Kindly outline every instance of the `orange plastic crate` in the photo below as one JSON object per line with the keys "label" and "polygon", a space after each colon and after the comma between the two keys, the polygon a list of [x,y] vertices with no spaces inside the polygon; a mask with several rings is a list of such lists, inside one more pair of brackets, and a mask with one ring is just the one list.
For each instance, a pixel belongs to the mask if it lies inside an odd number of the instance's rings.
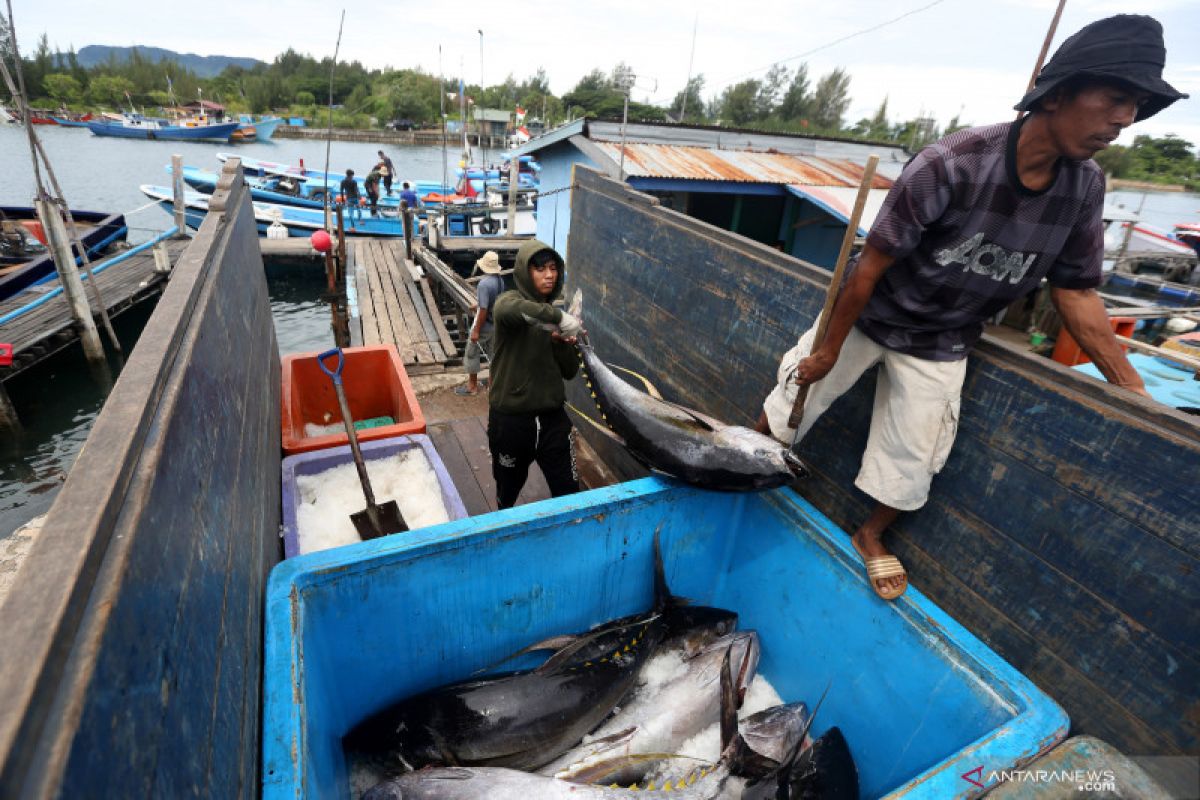
{"label": "orange plastic crate", "polygon": [[[344,349],[345,361],[342,374],[343,385],[352,417],[356,422],[387,415],[396,423],[357,431],[358,440],[365,441],[426,432],[426,423],[399,354],[393,345],[373,345]],[[343,422],[332,380],[319,367],[315,353],[285,355],[282,360],[282,447],[287,455],[346,445],[349,439],[344,432],[310,437],[305,435],[305,425],[309,423],[324,426]]]}
{"label": "orange plastic crate", "polygon": [[[1052,359],[1067,366],[1074,366],[1079,364],[1090,363],[1091,359],[1087,356],[1065,327],[1064,325],[1059,333],[1052,355]],[[1126,317],[1110,317],[1110,323],[1116,335],[1127,337],[1132,337],[1136,325],[1137,319]],[[1128,347],[1122,344],[1122,349],[1127,351]]]}

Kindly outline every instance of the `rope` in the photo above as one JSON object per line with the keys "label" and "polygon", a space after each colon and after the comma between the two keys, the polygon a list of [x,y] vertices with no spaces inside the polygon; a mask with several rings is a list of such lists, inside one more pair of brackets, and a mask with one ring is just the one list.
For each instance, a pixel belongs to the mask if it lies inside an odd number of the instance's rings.
{"label": "rope", "polygon": [[159,205],[161,201],[157,200],[153,200],[139,207],[138,207],[131,211],[124,212],[123,216],[127,217],[141,212],[148,209]]}

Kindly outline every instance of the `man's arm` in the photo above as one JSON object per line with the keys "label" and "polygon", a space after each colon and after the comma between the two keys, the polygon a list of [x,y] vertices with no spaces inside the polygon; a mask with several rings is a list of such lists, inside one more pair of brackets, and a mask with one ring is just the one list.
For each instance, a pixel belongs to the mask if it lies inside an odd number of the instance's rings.
{"label": "man's arm", "polygon": [[1103,302],[1094,289],[1071,289],[1051,287],[1051,299],[1068,331],[1109,382],[1148,397],[1142,378],[1129,362],[1123,350],[1116,340]]}
{"label": "man's arm", "polygon": [[486,322],[488,315],[488,309],[481,306],[477,308],[474,324],[471,331],[470,340],[478,342],[482,327]]}
{"label": "man's arm", "polygon": [[841,348],[852,327],[858,318],[883,274],[895,262],[892,258],[867,243],[856,267],[837,298],[823,340],[810,356],[800,361],[796,372],[797,384],[810,384],[823,378],[833,367],[840,353]]}

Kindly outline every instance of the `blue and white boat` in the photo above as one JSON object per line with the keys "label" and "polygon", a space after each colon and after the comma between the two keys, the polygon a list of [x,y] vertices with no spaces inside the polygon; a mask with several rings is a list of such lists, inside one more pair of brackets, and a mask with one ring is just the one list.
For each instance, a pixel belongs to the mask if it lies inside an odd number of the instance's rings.
{"label": "blue and white boat", "polygon": [[238,120],[240,129],[253,128],[256,134],[257,141],[267,141],[271,139],[276,129],[286,121],[282,118],[273,116],[263,117],[257,120],[251,114],[240,114]]}
{"label": "blue and white boat", "polygon": [[[307,181],[315,181],[319,186],[323,182],[337,189],[345,175],[345,170],[326,172],[322,170],[306,168],[302,159],[300,165],[294,165],[246,157],[236,153],[218,152],[217,159],[223,163],[231,158],[241,158],[243,171],[246,176],[269,177],[287,177]],[[445,186],[436,181],[416,180],[407,180],[396,178],[393,183],[393,195],[390,199],[392,204],[399,205],[399,187],[407,181],[424,203],[428,195],[454,195],[454,188]],[[365,172],[356,171],[355,181],[360,185],[360,194],[366,194],[362,189],[365,177]],[[386,195],[381,195],[380,205],[385,205]],[[482,189],[477,189],[481,194]]]}
{"label": "blue and white boat", "polygon": [[[272,224],[278,224],[285,228],[289,237],[302,237],[311,235],[315,230],[323,230],[325,226],[323,209],[312,209],[271,203],[253,202],[253,207],[259,233],[265,236]],[[405,234],[402,219],[394,216],[371,217],[365,210],[362,218],[352,222],[347,214],[345,221],[345,230],[348,236],[401,237]],[[185,222],[189,228],[198,229],[208,211],[209,195],[191,191],[185,191]],[[173,193],[170,187],[143,185],[139,187],[146,196],[159,201],[160,206],[168,213],[173,214]]]}
{"label": "blue and white boat", "polygon": [[87,126],[92,133],[99,136],[153,140],[209,141],[228,142],[232,134],[238,129],[239,122],[198,125],[172,125],[162,120],[145,117],[140,114],[126,114],[120,122],[112,121],[88,122]]}

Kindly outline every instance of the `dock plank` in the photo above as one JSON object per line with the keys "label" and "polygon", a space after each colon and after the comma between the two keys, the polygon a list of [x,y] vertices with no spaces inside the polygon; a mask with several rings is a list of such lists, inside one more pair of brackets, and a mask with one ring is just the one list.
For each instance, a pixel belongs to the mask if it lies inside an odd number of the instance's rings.
{"label": "dock plank", "polygon": [[446,326],[433,294],[428,278],[421,278],[419,282],[421,291],[428,309],[429,309],[438,339],[447,358],[452,358],[457,355],[457,348]]}
{"label": "dock plank", "polygon": [[493,511],[497,509],[496,500],[496,486],[491,470],[491,456],[487,440],[486,430],[483,421],[477,418],[455,419],[451,424],[451,429],[458,440],[479,485],[487,501],[489,510]]}
{"label": "dock plank", "polygon": [[473,516],[494,510],[480,486],[476,473],[472,468],[449,422],[429,426],[427,432],[462,500],[468,515]]}
{"label": "dock plank", "polygon": [[[42,300],[60,286],[58,277],[33,287],[0,302],[0,319],[40,299],[41,304],[0,325],[0,341],[13,344],[14,364],[0,373],[4,379],[10,378],[79,339],[67,299],[61,294]],[[161,292],[168,279],[167,275],[156,272],[153,251],[149,250],[130,256],[93,275],[109,316],[116,316],[133,305]],[[165,242],[171,263],[175,262],[191,240],[185,239],[172,239]],[[81,270],[87,302],[94,307],[94,298],[86,272]],[[92,263],[93,270],[103,265],[107,258]]]}
{"label": "dock plank", "polygon": [[440,362],[441,358],[435,356],[422,329],[421,323],[410,294],[404,284],[406,280],[410,280],[406,274],[402,275],[388,260],[388,256],[383,249],[383,243],[376,242],[374,247],[377,257],[376,265],[387,296],[389,310],[404,328],[406,337],[415,355],[414,362],[420,364],[428,364]]}
{"label": "dock plank", "polygon": [[423,358],[418,344],[400,301],[391,272],[384,264],[384,256],[381,242],[372,241],[368,244],[371,255],[371,265],[380,293],[380,297],[391,327],[393,338],[405,364],[429,363],[430,358]]}

